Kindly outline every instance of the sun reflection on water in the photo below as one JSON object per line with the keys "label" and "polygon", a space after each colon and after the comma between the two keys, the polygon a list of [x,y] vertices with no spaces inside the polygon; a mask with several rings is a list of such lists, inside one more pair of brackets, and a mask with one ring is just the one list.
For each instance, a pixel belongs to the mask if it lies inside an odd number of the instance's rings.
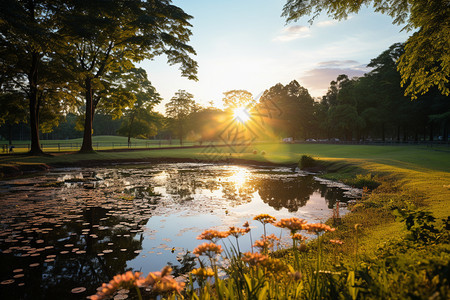
{"label": "sun reflection on water", "polygon": [[235,186],[238,190],[242,188],[247,182],[249,178],[249,171],[246,169],[241,167],[234,169],[231,175],[227,177],[227,181],[230,182],[234,183]]}

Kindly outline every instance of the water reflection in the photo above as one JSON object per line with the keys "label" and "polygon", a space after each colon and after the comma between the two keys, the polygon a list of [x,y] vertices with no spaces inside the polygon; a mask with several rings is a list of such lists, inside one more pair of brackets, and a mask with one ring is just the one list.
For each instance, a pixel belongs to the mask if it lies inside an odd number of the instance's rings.
{"label": "water reflection", "polygon": [[[60,170],[36,178],[18,179],[0,182],[0,209],[2,216],[0,223],[0,299],[80,299],[92,294],[101,283],[109,280],[116,274],[131,269],[147,272],[158,270],[168,263],[172,264],[177,274],[185,273],[195,265],[190,251],[201,242],[194,238],[206,228],[239,225],[260,213],[270,213],[278,218],[296,216],[316,221],[327,219],[336,201],[345,201],[344,192],[336,187],[330,187],[312,177],[293,172],[289,169],[270,169],[266,168],[193,164],[148,165],[112,168]],[[77,287],[85,287],[87,291],[72,295],[71,290]],[[256,228],[254,237],[262,234]]]}

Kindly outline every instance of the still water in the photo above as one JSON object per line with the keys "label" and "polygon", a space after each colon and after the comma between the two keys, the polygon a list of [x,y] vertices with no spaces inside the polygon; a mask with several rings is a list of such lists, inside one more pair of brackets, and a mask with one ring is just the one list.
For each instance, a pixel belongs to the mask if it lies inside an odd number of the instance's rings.
{"label": "still water", "polygon": [[[95,293],[96,288],[116,275],[130,269],[145,272],[156,271],[168,264],[172,265],[177,276],[193,267],[191,251],[202,242],[195,238],[204,230],[211,228],[226,230],[230,226],[241,226],[247,220],[251,224],[253,241],[262,235],[262,226],[251,219],[258,214],[267,213],[279,219],[296,216],[311,222],[323,222],[330,218],[337,200],[343,204],[350,199],[357,197],[358,191],[335,183],[324,181],[288,168],[194,164],[129,165],[107,168],[59,169],[37,177],[0,181],[0,299],[83,299]],[[240,242],[241,251],[248,251],[252,245],[250,239],[245,235]],[[281,229],[268,225],[268,234],[282,235]],[[339,210],[341,215],[346,213],[345,205],[341,205]],[[284,232],[284,243],[290,242]]]}

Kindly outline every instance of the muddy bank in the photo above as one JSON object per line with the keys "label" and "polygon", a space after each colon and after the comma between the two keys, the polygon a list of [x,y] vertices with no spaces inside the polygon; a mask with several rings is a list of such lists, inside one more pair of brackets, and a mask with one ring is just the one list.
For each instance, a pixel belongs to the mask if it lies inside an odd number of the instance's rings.
{"label": "muddy bank", "polygon": [[9,163],[7,164],[1,164],[0,167],[0,178],[11,178],[20,176],[31,173],[46,172],[52,167],[44,163]]}
{"label": "muddy bank", "polygon": [[60,162],[44,164],[46,163],[16,163],[0,164],[0,178],[12,178],[33,173],[45,172],[53,168],[87,167],[96,167],[111,166],[123,164],[142,164],[147,163],[151,164],[170,163],[203,163],[239,165],[277,166],[282,166],[296,168],[298,164],[285,164],[268,162],[243,159],[236,159],[230,158],[222,160],[206,160],[187,158],[181,158],[159,157],[160,158],[124,159],[87,160],[82,160],[74,162]]}

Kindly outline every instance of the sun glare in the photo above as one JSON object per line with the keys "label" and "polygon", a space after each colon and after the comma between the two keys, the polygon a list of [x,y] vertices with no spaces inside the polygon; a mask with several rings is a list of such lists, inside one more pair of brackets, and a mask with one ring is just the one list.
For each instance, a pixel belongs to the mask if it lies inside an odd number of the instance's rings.
{"label": "sun glare", "polygon": [[244,186],[244,185],[247,181],[249,176],[249,172],[246,169],[242,168],[238,168],[228,177],[228,181],[232,183],[234,183],[235,186],[238,190]]}
{"label": "sun glare", "polygon": [[251,117],[249,111],[244,107],[239,107],[235,109],[234,108],[233,115],[234,119],[241,123],[245,123],[250,120]]}

